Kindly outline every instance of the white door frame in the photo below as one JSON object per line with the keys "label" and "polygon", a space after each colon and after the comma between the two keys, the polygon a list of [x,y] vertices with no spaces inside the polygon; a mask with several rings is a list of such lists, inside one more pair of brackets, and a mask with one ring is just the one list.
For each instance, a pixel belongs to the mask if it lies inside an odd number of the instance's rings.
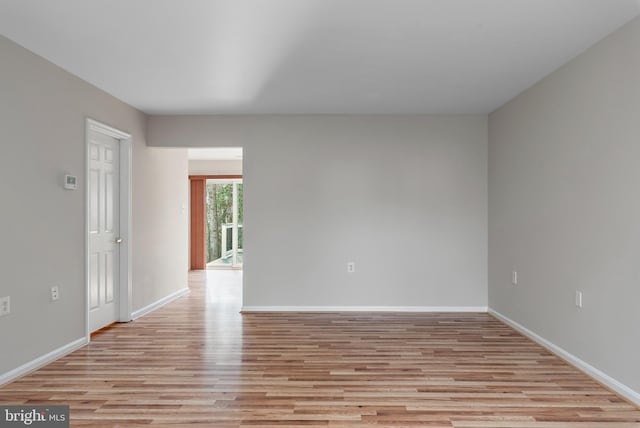
{"label": "white door frame", "polygon": [[[131,211],[132,141],[131,135],[90,118],[86,118],[85,147],[85,182],[88,178],[90,162],[89,151],[90,131],[95,131],[120,140],[120,157],[119,180],[120,187],[119,200],[120,237],[123,241],[119,246],[119,286],[118,301],[119,307],[118,322],[127,322],[132,320],[132,290],[131,235],[132,215]],[[86,339],[90,341],[90,335],[89,266],[89,186],[85,185],[85,317]]]}

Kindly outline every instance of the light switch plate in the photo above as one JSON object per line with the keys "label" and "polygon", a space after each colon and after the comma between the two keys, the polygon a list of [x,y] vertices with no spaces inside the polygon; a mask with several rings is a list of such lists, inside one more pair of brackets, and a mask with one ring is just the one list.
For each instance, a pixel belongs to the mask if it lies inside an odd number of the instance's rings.
{"label": "light switch plate", "polygon": [[575,298],[575,304],[577,308],[582,308],[583,306],[583,296],[581,291],[576,291]]}

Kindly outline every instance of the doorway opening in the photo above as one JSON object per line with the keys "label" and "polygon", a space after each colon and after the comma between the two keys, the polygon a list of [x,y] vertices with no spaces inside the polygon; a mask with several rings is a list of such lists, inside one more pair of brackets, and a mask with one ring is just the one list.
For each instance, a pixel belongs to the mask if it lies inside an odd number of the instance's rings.
{"label": "doorway opening", "polygon": [[221,269],[241,270],[244,263],[244,230],[243,226],[244,208],[244,187],[242,171],[243,148],[239,147],[228,147],[224,148],[192,148],[188,150],[189,166],[190,200],[190,270]]}
{"label": "doorway opening", "polygon": [[206,225],[205,229],[206,263],[208,269],[232,268],[237,269],[242,268],[244,250],[243,249],[243,186],[242,179],[207,179],[206,184]]}

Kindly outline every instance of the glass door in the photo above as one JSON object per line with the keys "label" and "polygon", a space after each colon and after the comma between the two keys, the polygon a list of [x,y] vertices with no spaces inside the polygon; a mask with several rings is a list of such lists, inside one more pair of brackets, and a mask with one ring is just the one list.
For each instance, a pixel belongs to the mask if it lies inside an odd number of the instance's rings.
{"label": "glass door", "polygon": [[242,200],[243,192],[242,180],[207,180],[206,197],[207,209],[206,222],[206,236],[207,268],[241,268],[243,261],[243,239],[242,228],[243,206]]}
{"label": "glass door", "polygon": [[232,267],[241,267],[243,262],[243,245],[242,241],[243,221],[243,185],[241,179],[233,182],[233,228],[232,235],[233,233],[232,248]]}

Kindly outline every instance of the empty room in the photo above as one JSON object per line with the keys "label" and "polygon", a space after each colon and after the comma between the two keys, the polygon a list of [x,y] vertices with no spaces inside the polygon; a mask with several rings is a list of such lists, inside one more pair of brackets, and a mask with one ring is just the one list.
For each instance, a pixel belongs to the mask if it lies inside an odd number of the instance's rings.
{"label": "empty room", "polygon": [[0,426],[183,427],[352,427],[547,428],[640,427],[640,0],[0,0]]}

